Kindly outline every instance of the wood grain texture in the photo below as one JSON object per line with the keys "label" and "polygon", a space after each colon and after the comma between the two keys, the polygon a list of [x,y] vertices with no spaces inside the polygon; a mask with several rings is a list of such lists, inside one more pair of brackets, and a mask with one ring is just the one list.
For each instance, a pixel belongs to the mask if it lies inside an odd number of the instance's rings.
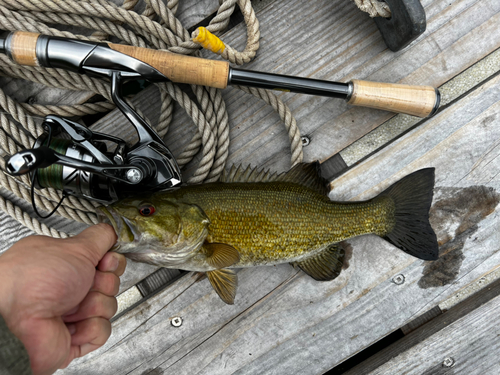
{"label": "wood grain texture", "polygon": [[[261,46],[255,60],[243,68],[276,73],[342,81],[360,78],[381,82],[397,82],[405,84],[428,84],[437,87],[500,46],[500,2],[492,1],[463,0],[450,4],[442,0],[423,0],[428,22],[427,31],[406,49],[395,54],[387,49],[373,20],[358,10],[354,3],[343,0],[315,0],[306,8],[300,0],[277,0],[257,14],[261,25]],[[351,106],[340,100],[288,93],[279,96],[291,108],[302,134],[307,134],[311,141],[304,149],[305,161],[326,160],[394,115],[378,110]],[[244,163],[284,172],[290,166],[290,149],[288,135],[277,114],[262,101],[229,86],[223,93],[229,115],[231,140],[228,165]],[[173,121],[165,140],[174,155],[179,155],[194,134],[195,128],[190,118],[176,106]],[[132,140],[135,132],[116,109],[96,125],[99,130]],[[158,89],[149,88],[134,98],[145,115],[155,124],[158,118],[160,103]],[[222,40],[237,48],[244,45],[247,30],[242,24],[221,36]],[[204,57],[215,58],[212,53],[203,50]],[[145,275],[141,273],[136,280],[141,280]]]}
{"label": "wood grain texture", "polygon": [[432,113],[436,106],[438,99],[435,88],[428,86],[420,86],[382,83],[359,80],[352,80],[353,87],[352,95],[347,104],[358,106],[380,109],[393,112],[408,114],[419,117],[427,117]]}
{"label": "wood grain texture", "polygon": [[[459,264],[453,258],[441,264],[442,268],[432,272],[430,263],[418,260],[399,251],[381,239],[371,236],[360,237],[349,241],[354,250],[348,266],[335,281],[319,283],[287,265],[239,270],[239,293],[234,306],[225,306],[211,289],[207,279],[195,282],[195,277],[185,277],[117,321],[109,344],[89,356],[77,361],[61,373],[70,374],[95,374],[126,373],[139,375],[150,372],[192,374],[247,374],[264,373],[285,374],[322,373],[427,311],[497,266],[500,262],[498,220],[500,208],[494,205],[460,234],[455,231],[465,223],[465,217],[434,213],[433,220],[439,240],[462,245],[441,256],[461,255]],[[493,195],[500,193],[500,127],[496,125],[500,116],[500,76],[477,88],[473,93],[447,108],[415,130],[334,181],[331,198],[339,200],[362,199],[373,196],[396,180],[416,169],[429,166],[436,167],[436,184],[435,211],[447,199],[459,198],[465,189],[482,192],[477,186],[482,186]],[[439,276],[453,265],[457,265],[453,278],[447,282],[440,281]],[[169,320],[173,316],[182,316],[184,323],[180,328],[171,327]],[[404,274],[405,284],[398,285],[391,281],[395,274]],[[432,278],[435,286],[427,286]]]}
{"label": "wood grain texture", "polygon": [[204,86],[208,86],[222,89],[226,87],[228,82],[229,68],[229,63],[225,61],[220,61],[207,59],[203,59],[191,56],[175,54],[167,51],[161,51],[150,49],[109,43],[110,48],[138,59],[154,67],[173,82],[180,83],[194,84]]}
{"label": "wood grain texture", "polygon": [[[406,49],[395,54],[387,49],[375,25],[348,2],[316,2],[307,7],[290,0],[285,7],[276,3],[267,8],[267,13],[258,16],[262,25],[267,25],[261,30],[262,40],[258,58],[244,68],[337,81],[348,81],[352,79],[365,79],[370,81],[439,86],[486,54],[500,47],[498,31],[500,4],[496,2],[461,1],[450,4],[443,1],[423,1],[427,15],[427,31]],[[279,95],[291,109],[302,132],[311,136],[311,144],[304,149],[305,160],[325,160],[391,117],[390,113],[372,109],[352,107],[342,101],[296,94]],[[265,166],[283,170],[289,167],[288,138],[278,119],[264,104],[232,88],[224,90],[231,122],[233,126],[229,162],[238,164],[246,160]],[[237,27],[221,39],[230,43],[241,43],[244,36],[244,29]]]}
{"label": "wood grain texture", "polygon": [[[387,49],[373,21],[358,10],[354,4],[341,0],[330,1],[316,0],[307,7],[297,0],[290,0],[284,5],[277,0],[258,14],[261,27],[261,46],[256,59],[243,68],[336,81],[356,79],[438,87],[495,49],[500,47],[500,31],[497,26],[500,21],[500,3],[496,1],[465,0],[449,4],[442,0],[423,0],[428,19],[427,32],[404,50],[395,54]],[[304,150],[305,160],[326,160],[394,115],[388,112],[367,108],[353,107],[340,100],[288,93],[278,95],[291,108],[301,132],[310,136],[312,142]],[[290,168],[290,156],[288,136],[279,118],[267,104],[235,88],[229,87],[223,91],[229,115],[231,131],[229,164],[253,164],[282,171]],[[192,129],[191,120],[180,112],[175,114],[176,125],[169,134],[173,143],[186,137],[185,129]],[[246,30],[242,24],[221,36],[222,40],[237,48],[244,45]],[[157,94],[151,91],[149,101],[152,105],[158,100]],[[211,52],[203,51],[204,56],[211,59],[216,58]],[[145,112],[148,117],[157,115],[146,107]]]}
{"label": "wood grain texture", "polygon": [[[347,372],[345,375],[370,374],[444,374],[448,373],[457,374],[497,374],[500,363],[498,356],[499,344],[497,339],[500,334],[499,316],[500,300],[499,294],[500,280],[496,282],[475,294],[419,329],[408,335]],[[446,358],[449,366],[444,365]]]}
{"label": "wood grain texture", "polygon": [[10,53],[13,60],[17,63],[21,65],[35,66],[39,66],[38,60],[36,56],[36,45],[38,38],[40,34],[31,32],[17,31],[12,34],[10,41]]}

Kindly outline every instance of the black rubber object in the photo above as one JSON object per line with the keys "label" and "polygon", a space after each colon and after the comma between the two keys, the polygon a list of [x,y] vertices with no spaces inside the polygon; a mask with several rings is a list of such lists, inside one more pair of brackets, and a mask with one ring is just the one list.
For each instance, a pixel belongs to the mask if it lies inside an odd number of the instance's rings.
{"label": "black rubber object", "polygon": [[375,17],[374,20],[378,27],[387,46],[393,51],[398,51],[405,47],[423,33],[426,29],[426,17],[424,9],[419,0],[384,0],[389,5],[391,12],[391,18]]}

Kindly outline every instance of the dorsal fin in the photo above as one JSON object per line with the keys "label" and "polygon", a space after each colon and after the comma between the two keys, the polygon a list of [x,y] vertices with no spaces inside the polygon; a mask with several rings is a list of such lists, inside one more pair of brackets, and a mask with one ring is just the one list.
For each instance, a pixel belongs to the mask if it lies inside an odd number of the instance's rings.
{"label": "dorsal fin", "polygon": [[320,163],[316,161],[312,163],[298,163],[287,172],[281,174],[274,180],[276,181],[289,182],[296,183],[309,188],[318,192],[323,195],[328,195],[327,181],[321,176]]}
{"label": "dorsal fin", "polygon": [[229,171],[224,170],[220,179],[220,182],[229,183],[242,183],[247,182],[251,183],[258,182],[267,182],[274,181],[277,176],[276,172],[272,173],[268,170],[263,169],[253,168],[249,165],[245,170],[241,165],[237,166],[233,165]]}
{"label": "dorsal fin", "polygon": [[288,171],[278,175],[276,172],[272,173],[268,170],[253,168],[249,166],[244,169],[241,165],[237,166],[233,165],[228,171],[224,171],[220,179],[221,182],[230,183],[241,183],[270,182],[275,181],[290,182],[299,184],[314,190],[323,195],[328,195],[327,181],[321,177],[320,165],[318,161],[311,163],[301,163],[297,164]]}

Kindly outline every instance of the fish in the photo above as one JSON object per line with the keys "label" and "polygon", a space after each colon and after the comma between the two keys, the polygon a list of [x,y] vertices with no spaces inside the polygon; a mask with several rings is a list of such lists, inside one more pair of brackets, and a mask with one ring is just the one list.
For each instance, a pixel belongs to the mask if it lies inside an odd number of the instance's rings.
{"label": "fish", "polygon": [[99,219],[112,225],[118,237],[114,250],[133,260],[158,266],[206,273],[209,281],[221,299],[228,304],[234,304],[238,280],[234,268],[290,263],[318,281],[331,281],[341,273],[345,254],[339,243],[353,237],[368,234],[378,235],[405,252],[420,259],[433,260],[438,259],[438,241],[429,221],[429,211],[432,201],[435,176],[435,168],[426,168],[413,172],[392,185],[371,200],[353,202],[337,202],[329,199],[327,181],[321,177],[319,162],[297,164],[287,172],[279,174],[253,168],[232,167],[218,182],[185,186],[175,189],[130,197],[106,207],[99,207]]}

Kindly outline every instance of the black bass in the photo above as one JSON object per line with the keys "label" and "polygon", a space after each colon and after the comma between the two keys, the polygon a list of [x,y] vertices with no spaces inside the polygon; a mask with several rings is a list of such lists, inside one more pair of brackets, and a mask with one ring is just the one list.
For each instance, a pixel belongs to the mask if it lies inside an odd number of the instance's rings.
{"label": "black bass", "polygon": [[438,243],[428,217],[433,194],[434,168],[419,170],[405,177],[374,198],[364,202],[332,202],[327,195],[326,181],[320,177],[318,163],[297,165],[288,172],[278,175],[248,169],[244,170],[233,168],[220,182],[182,187],[178,189],[125,199],[101,210],[101,220],[112,224],[119,238],[115,250],[134,260],[164,267],[193,271],[206,272],[210,282],[224,302],[232,304],[236,295],[237,277],[232,268],[271,265],[287,262],[299,267],[316,280],[331,280],[338,276],[342,268],[344,252],[337,244],[342,241],[360,235],[372,233],[382,237],[400,249],[420,259],[435,260],[438,256]]}

